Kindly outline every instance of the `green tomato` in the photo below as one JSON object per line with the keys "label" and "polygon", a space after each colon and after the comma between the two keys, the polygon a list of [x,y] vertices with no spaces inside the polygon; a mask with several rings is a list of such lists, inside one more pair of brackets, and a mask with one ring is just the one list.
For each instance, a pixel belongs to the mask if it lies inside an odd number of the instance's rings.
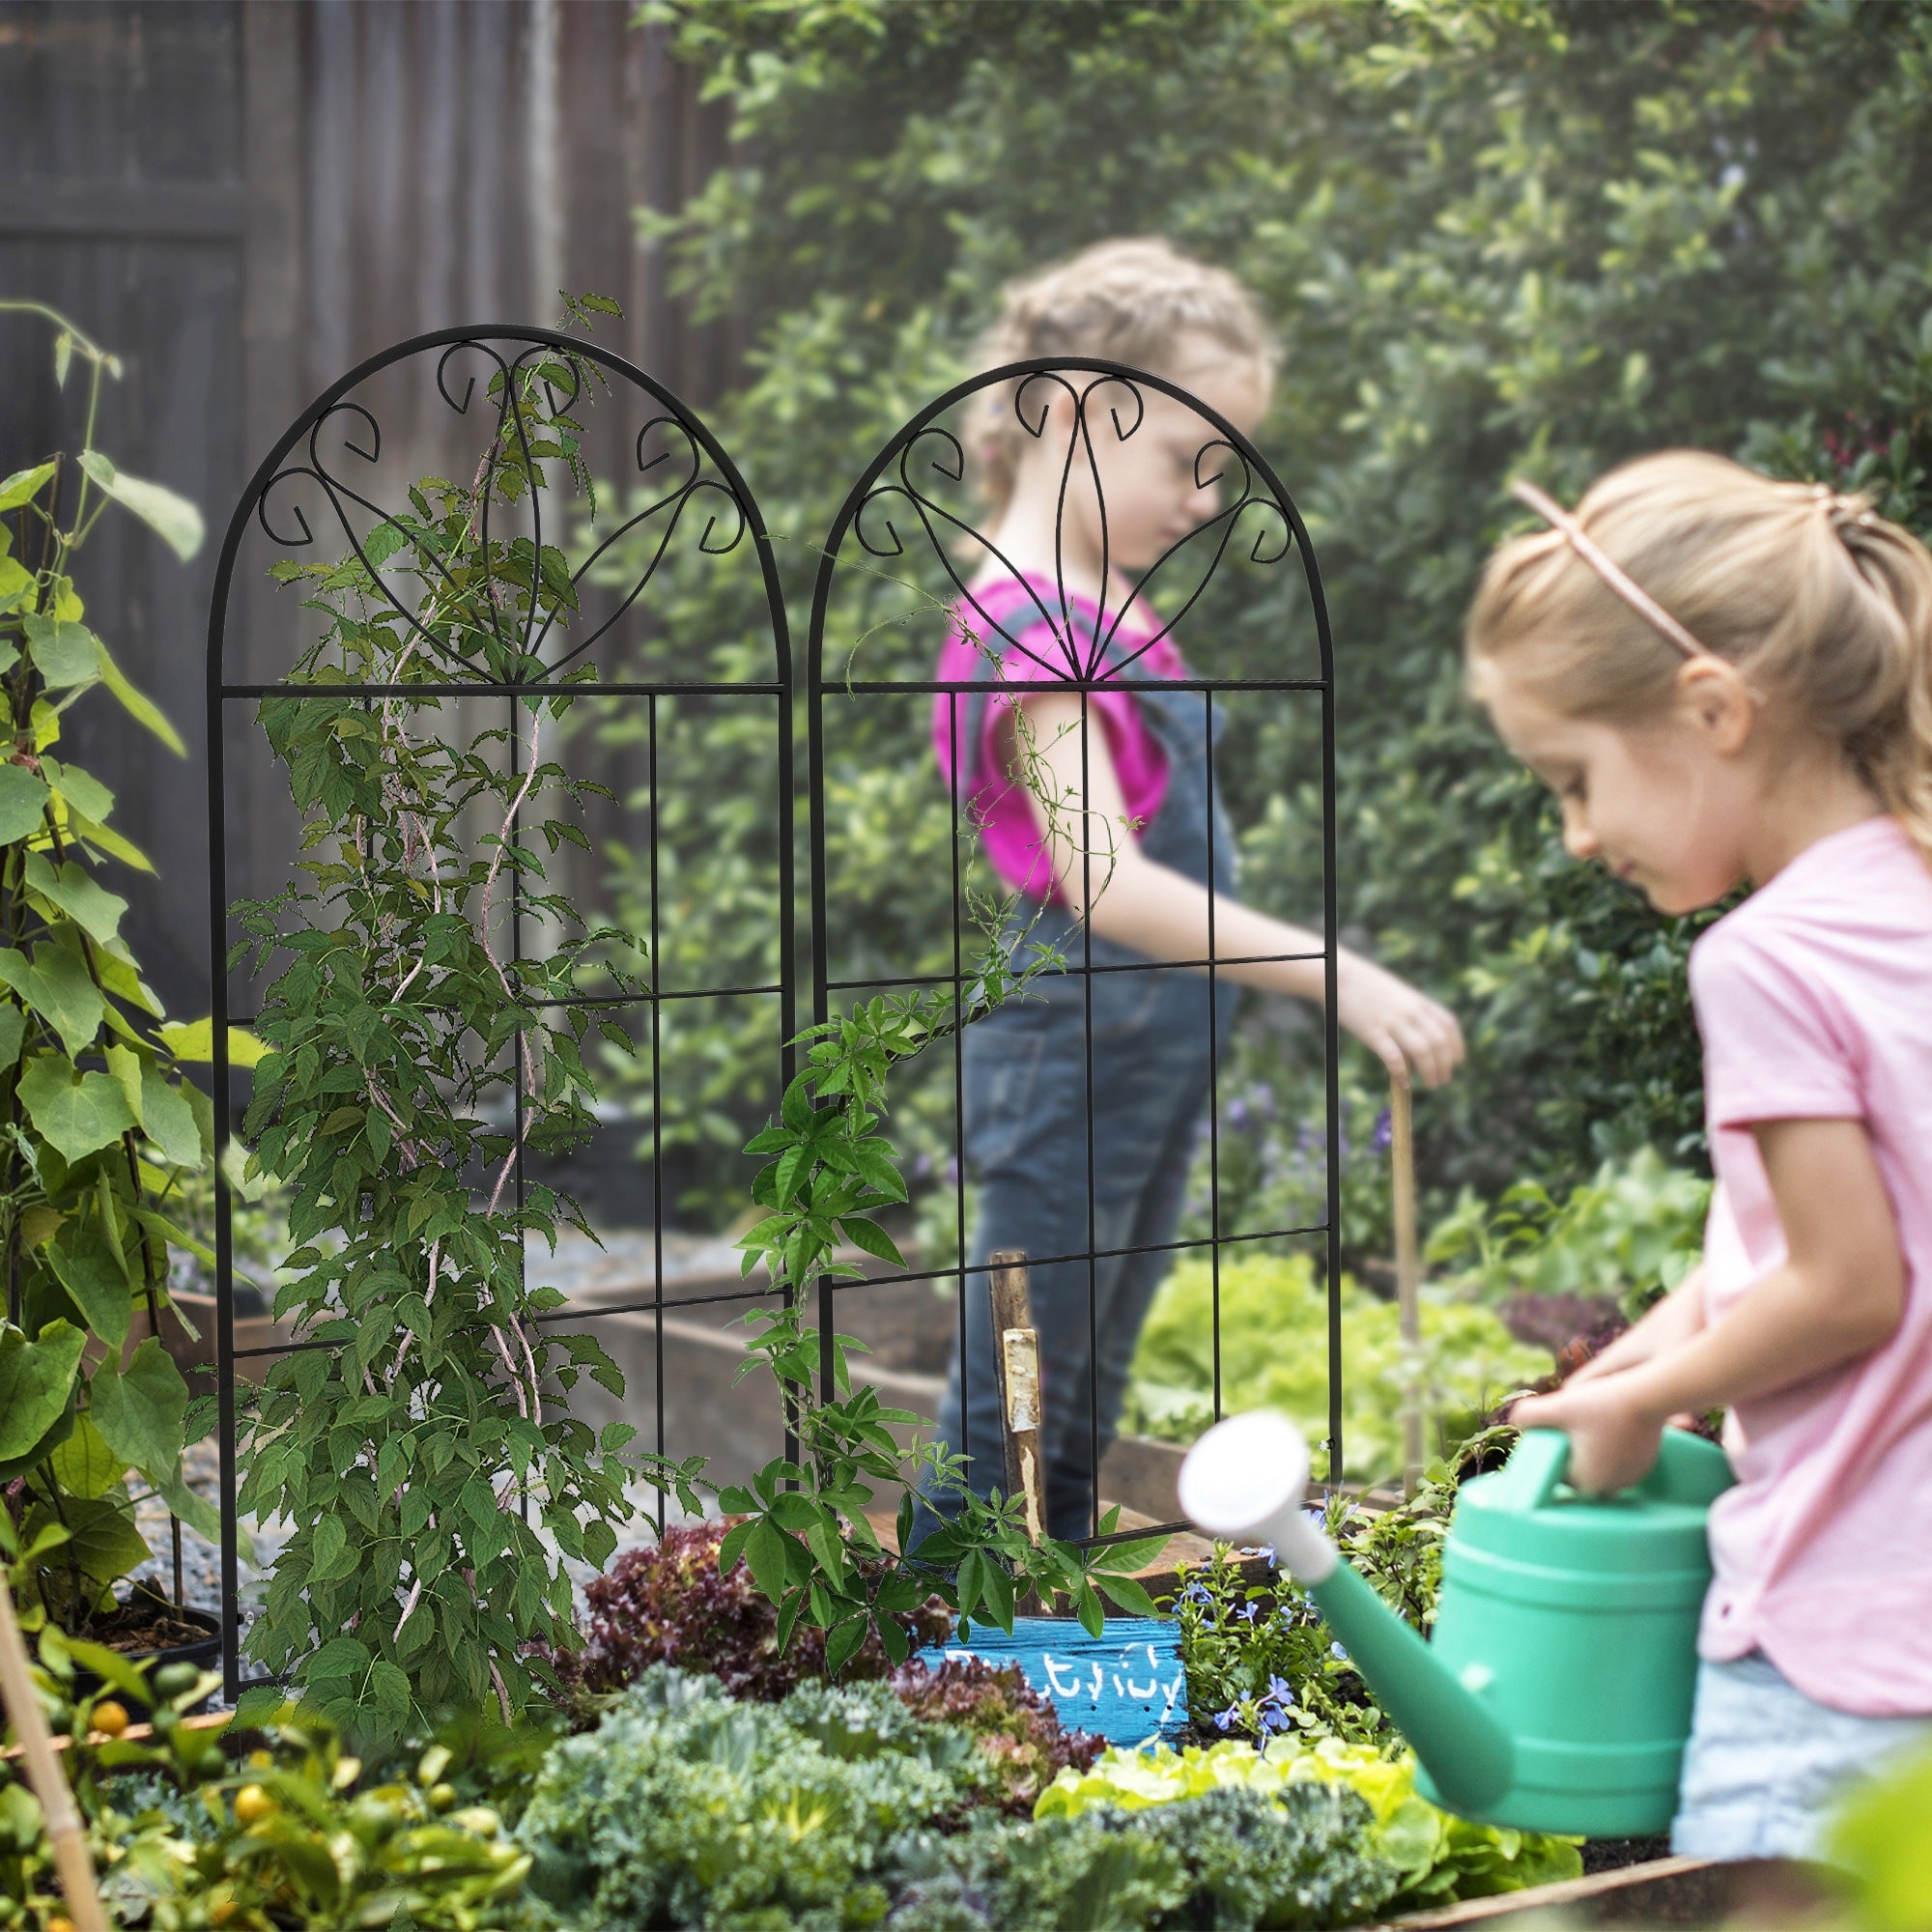
{"label": "green tomato", "polygon": [[380,1841],[389,1837],[403,1822],[403,1811],[394,1797],[379,1791],[364,1794],[355,1799],[350,1808],[351,1824],[361,1836]]}
{"label": "green tomato", "polygon": [[479,1837],[494,1837],[500,1828],[500,1820],[496,1810],[487,1805],[474,1805],[453,1813],[449,1822]]}
{"label": "green tomato", "polygon": [[432,1786],[427,1795],[427,1802],[432,1811],[441,1813],[450,1810],[457,1801],[458,1793],[454,1785],[447,1782],[439,1782]]}
{"label": "green tomato", "polygon": [[193,1775],[202,1779],[212,1781],[224,1776],[230,1768],[226,1754],[217,1747],[209,1747],[195,1758],[190,1768]]}
{"label": "green tomato", "polygon": [[154,1672],[151,1681],[153,1690],[161,1697],[171,1698],[194,1690],[202,1674],[194,1664],[184,1662],[176,1662],[162,1666]]}

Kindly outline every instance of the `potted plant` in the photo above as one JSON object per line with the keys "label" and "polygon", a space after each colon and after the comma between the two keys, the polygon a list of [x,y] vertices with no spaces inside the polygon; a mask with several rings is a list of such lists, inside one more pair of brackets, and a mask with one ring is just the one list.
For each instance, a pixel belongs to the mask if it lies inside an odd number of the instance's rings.
{"label": "potted plant", "polygon": [[161,1341],[171,1245],[189,1241],[174,1217],[183,1180],[206,1163],[213,1144],[212,1104],[180,1071],[183,1061],[209,1057],[208,1025],[170,1027],[119,929],[127,902],[99,882],[107,862],[152,870],[150,860],[109,824],[114,799],[107,785],[60,755],[64,714],[101,686],[178,755],[186,749],[154,704],[131,685],[85,619],[73,561],[103,513],[124,508],[148,525],[185,561],[199,548],[203,524],[194,506],[158,485],[124,474],[92,444],[103,379],[119,379],[122,365],[58,314],[35,302],[3,302],[53,326],[56,383],[79,360],[88,381],[83,446],[0,479],[0,699],[6,738],[0,780],[0,1259],[6,1300],[0,1326],[0,1491],[22,1551],[14,1577],[24,1622],[136,1653],[209,1647],[213,1621],[150,1590],[123,1593],[118,1586],[151,1555],[134,1512],[143,1493],[160,1497],[176,1520],[217,1535],[213,1510],[183,1479],[188,1389]]}

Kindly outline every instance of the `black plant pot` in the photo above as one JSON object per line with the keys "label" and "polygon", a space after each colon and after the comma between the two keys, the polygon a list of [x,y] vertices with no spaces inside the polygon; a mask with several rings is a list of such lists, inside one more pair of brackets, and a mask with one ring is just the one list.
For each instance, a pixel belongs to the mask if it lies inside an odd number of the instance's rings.
{"label": "black plant pot", "polygon": [[[156,1668],[183,1662],[204,1671],[217,1664],[221,1649],[220,1620],[208,1612],[189,1606],[179,1606],[145,1586],[137,1585],[125,1606],[139,1610],[146,1603],[165,1611],[173,1619],[206,1633],[203,1636],[151,1649],[131,1650],[122,1653],[133,1666]],[[77,1699],[97,1694],[106,1687],[97,1674],[76,1662],[74,1673],[74,1694]],[[116,1695],[128,1704],[131,1717],[145,1717],[152,1707],[144,1700],[117,1690]],[[199,1712],[208,1700],[203,1697],[190,1710]]]}

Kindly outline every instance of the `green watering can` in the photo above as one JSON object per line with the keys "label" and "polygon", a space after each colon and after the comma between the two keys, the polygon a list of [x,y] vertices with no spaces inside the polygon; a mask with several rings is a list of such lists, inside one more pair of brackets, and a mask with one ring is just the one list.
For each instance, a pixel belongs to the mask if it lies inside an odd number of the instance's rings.
{"label": "green watering can", "polygon": [[1429,1643],[1392,1613],[1324,1534],[1304,1504],[1309,1463],[1301,1435],[1281,1415],[1258,1411],[1228,1419],[1206,1434],[1189,1453],[1179,1482],[1183,1512],[1209,1534],[1274,1546],[1278,1563],[1308,1590],[1357,1668],[1418,1754],[1422,1793],[1459,1815],[1505,1826],[1603,1838],[1661,1833],[1672,1819],[1693,1699],[1698,1617],[1711,1574],[1705,1528],[1709,1505],[1734,1480],[1721,1450],[1682,1431],[1665,1431],[1658,1463],[1641,1484],[1607,1497],[1582,1496],[1564,1486],[1569,1438],[1551,1431],[1526,1431],[1506,1467],[1463,1484],[1444,1549],[1438,1616]]}

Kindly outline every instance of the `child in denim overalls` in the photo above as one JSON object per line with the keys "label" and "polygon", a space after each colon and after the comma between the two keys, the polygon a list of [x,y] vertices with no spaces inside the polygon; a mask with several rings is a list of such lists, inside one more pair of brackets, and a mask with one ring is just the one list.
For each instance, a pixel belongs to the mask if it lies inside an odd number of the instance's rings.
{"label": "child in denim overalls", "polygon": [[[1049,1533],[1079,1538],[1094,1526],[1094,1471],[1115,1433],[1137,1338],[1172,1254],[1187,1170],[1208,1092],[1211,1052],[1226,1053],[1237,982],[1318,1002],[1323,993],[1320,936],[1243,908],[1235,898],[1236,846],[1214,784],[1204,694],[1165,687],[1190,673],[1143,599],[1124,604],[1138,576],[1215,510],[1214,483],[1200,484],[1194,458],[1216,432],[1196,412],[1150,390],[1131,437],[1095,436],[1065,468],[1077,383],[1030,386],[1026,415],[1049,411],[1040,435],[1020,427],[1009,384],[988,394],[987,486],[1000,506],[938,675],[986,688],[935,698],[934,739],[942,770],[979,824],[991,867],[1018,896],[1009,932],[1022,939],[1016,964],[1056,948],[1065,961],[964,1036],[964,1148],[980,1198],[966,1273],[966,1403],[956,1348],[937,1437],[970,1456],[970,1483],[980,1494],[1006,1486],[986,1258],[1004,1248],[1025,1251],[1040,1351]],[[1270,354],[1257,308],[1241,284],[1153,241],[1108,242],[1008,293],[1002,318],[984,346],[988,367],[1032,356],[1095,355],[1158,372],[1251,432],[1267,405]],[[1443,1081],[1463,1055],[1457,1024],[1444,1009],[1347,951],[1338,961],[1338,1021],[1376,1051],[1397,1080]],[[1106,678],[1114,690],[1001,696],[1001,679]],[[1217,959],[1214,995],[1205,970],[1155,961],[1198,961]],[[1098,397],[1090,419],[1106,424],[1111,401]],[[914,1540],[933,1525],[923,1507]]]}

